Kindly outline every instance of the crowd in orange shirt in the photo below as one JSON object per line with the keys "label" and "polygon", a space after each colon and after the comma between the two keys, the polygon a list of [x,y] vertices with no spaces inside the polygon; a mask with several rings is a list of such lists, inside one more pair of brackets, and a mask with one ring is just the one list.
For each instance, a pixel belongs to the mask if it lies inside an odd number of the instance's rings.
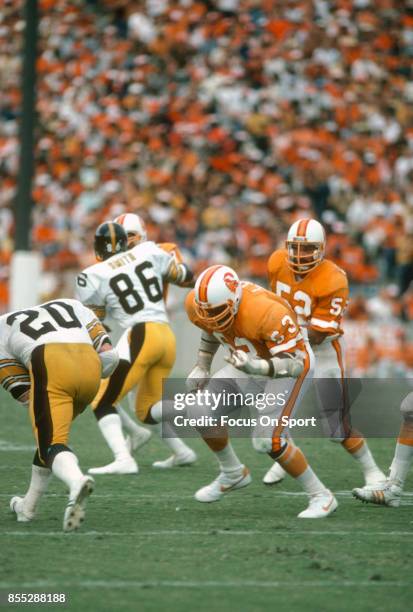
{"label": "crowd in orange shirt", "polygon": [[[34,184],[33,246],[45,254],[46,268],[59,288],[63,272],[88,264],[94,230],[101,221],[129,210],[143,215],[153,240],[177,241],[196,269],[218,261],[234,265],[242,276],[264,279],[269,253],[282,242],[287,227],[298,217],[314,215],[328,227],[328,255],[347,271],[354,287],[391,283],[390,299],[393,316],[413,321],[413,299],[409,285],[413,276],[413,2],[396,0],[167,0],[40,0],[39,46],[37,92],[38,127]],[[0,301],[3,309],[7,307],[8,266],[13,243],[12,201],[15,195],[18,164],[18,122],[21,104],[19,55],[22,43],[22,0],[4,0],[0,14]],[[352,317],[370,316],[367,297],[356,297],[355,304]]]}

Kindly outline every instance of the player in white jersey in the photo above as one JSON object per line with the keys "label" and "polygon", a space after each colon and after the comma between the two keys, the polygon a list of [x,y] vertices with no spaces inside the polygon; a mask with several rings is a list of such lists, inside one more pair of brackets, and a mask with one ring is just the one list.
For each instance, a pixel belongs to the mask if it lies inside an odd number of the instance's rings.
{"label": "player in white jersey", "polygon": [[11,312],[0,317],[0,384],[19,401],[28,405],[37,447],[33,462],[31,480],[28,490],[24,497],[13,497],[9,505],[20,523],[30,521],[34,516],[38,502],[45,491],[52,473],[65,483],[69,490],[69,501],[64,514],[63,527],[65,531],[71,531],[79,527],[85,516],[84,504],[93,489],[93,478],[83,475],[79,467],[77,457],[68,446],[69,433],[72,420],[82,412],[93,399],[99,387],[101,376],[109,376],[117,366],[119,359],[105,330],[92,311],[75,300],[61,299],[20,311]]}
{"label": "player in white jersey", "polygon": [[[186,287],[193,277],[188,268],[151,241],[145,241],[128,250],[126,231],[118,223],[108,222],[98,227],[95,237],[95,254],[100,261],[84,270],[77,278],[77,297],[103,320],[108,315],[118,323],[124,330],[117,346],[120,357],[120,363],[110,379],[102,385],[92,405],[102,433],[114,455],[114,461],[106,466],[90,469],[91,474],[129,474],[138,472],[138,466],[131,454],[122,431],[121,421],[115,406],[133,389],[138,388],[135,404],[136,416],[147,425],[155,425],[163,421],[163,432],[171,426],[162,410],[162,382],[169,374],[175,362],[175,337],[169,325],[163,298],[163,289],[165,281]],[[190,464],[196,460],[196,454],[173,433],[168,431],[164,441],[172,451],[172,455],[167,461],[169,466]]]}
{"label": "player in white jersey", "polygon": [[[147,443],[151,436],[151,432],[148,428],[138,425],[137,421],[130,416],[128,409],[135,413],[136,390],[132,390],[118,405],[117,408],[130,450],[134,451],[140,448]],[[143,219],[138,215],[134,213],[126,213],[118,216],[113,221],[121,225],[126,232],[128,241],[128,249],[131,249],[139,244],[148,241],[147,231]],[[177,264],[184,263],[184,259],[177,244],[168,242],[166,243],[156,243],[160,248],[174,257]],[[174,466],[176,459],[173,455],[164,461],[154,461],[153,467],[164,469],[169,468]],[[163,298],[166,305],[169,288],[168,283],[163,282]],[[109,320],[109,325],[112,331],[119,332],[119,327],[113,320]],[[188,286],[193,284],[190,279]]]}

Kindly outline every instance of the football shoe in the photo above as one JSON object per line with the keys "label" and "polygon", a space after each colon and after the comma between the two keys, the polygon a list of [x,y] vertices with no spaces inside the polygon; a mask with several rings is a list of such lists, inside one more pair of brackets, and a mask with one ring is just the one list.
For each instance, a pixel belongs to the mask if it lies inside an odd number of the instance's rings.
{"label": "football shoe", "polygon": [[312,519],[325,518],[334,512],[338,506],[338,502],[332,493],[327,488],[326,490],[315,495],[310,496],[309,505],[305,510],[298,514],[298,518],[305,518]]}
{"label": "football shoe", "polygon": [[353,496],[362,501],[367,503],[371,503],[379,505],[383,505],[391,507],[397,507],[401,504],[402,488],[387,481],[381,485],[371,486],[372,487],[366,486],[362,488],[357,488],[353,489]]}
{"label": "football shoe", "polygon": [[63,531],[70,532],[78,529],[84,520],[85,516],[85,507],[87,498],[90,496],[94,489],[94,481],[92,477],[88,476],[84,476],[73,489],[70,494],[69,501],[66,507],[63,520]]}
{"label": "football shoe", "polygon": [[281,482],[285,478],[286,474],[285,470],[280,466],[278,462],[274,462],[273,466],[266,473],[263,478],[263,483],[267,485],[273,485]]}
{"label": "football shoe", "polygon": [[92,468],[91,467],[88,471],[89,474],[98,475],[109,474],[116,475],[114,474],[123,475],[138,474],[139,469],[137,463],[133,457],[128,456],[122,459],[117,459],[111,463],[104,466]]}
{"label": "football shoe", "polygon": [[181,467],[190,465],[194,463],[197,459],[197,455],[192,449],[188,449],[188,451],[183,454],[174,454],[165,460],[156,461],[151,465],[155,468],[160,469],[170,469],[176,467]]}
{"label": "football shoe", "polygon": [[195,499],[200,502],[208,503],[220,501],[224,495],[238,489],[245,487],[251,483],[252,479],[248,467],[242,466],[241,471],[237,471],[234,475],[222,472],[219,475],[212,483],[199,489],[195,494]]}
{"label": "football shoe", "polygon": [[34,512],[30,512],[24,509],[24,498],[15,496],[10,499],[10,510],[15,513],[18,522],[30,522],[34,518],[35,514]]}

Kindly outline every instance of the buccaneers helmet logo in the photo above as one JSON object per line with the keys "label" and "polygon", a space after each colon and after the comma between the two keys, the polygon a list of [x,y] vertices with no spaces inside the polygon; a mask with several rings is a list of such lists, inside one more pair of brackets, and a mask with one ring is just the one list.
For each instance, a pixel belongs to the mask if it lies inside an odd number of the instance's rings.
{"label": "buccaneers helmet logo", "polygon": [[227,287],[231,292],[235,292],[239,285],[239,281],[229,272],[226,272],[223,278],[224,282]]}

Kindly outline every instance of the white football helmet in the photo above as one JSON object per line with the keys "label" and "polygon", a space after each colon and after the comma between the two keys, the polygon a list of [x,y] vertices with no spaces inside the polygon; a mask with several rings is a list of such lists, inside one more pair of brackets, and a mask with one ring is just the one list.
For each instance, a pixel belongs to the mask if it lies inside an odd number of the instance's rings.
{"label": "white football helmet", "polygon": [[286,244],[288,255],[288,265],[296,274],[305,275],[321,263],[324,257],[326,241],[326,236],[323,226],[317,221],[313,219],[300,219],[289,228]]}
{"label": "white football helmet", "polygon": [[127,234],[128,238],[128,247],[130,248],[138,244],[147,240],[147,235],[145,225],[142,219],[137,214],[127,213],[128,214],[123,214],[115,218],[114,221],[122,226],[125,230]]}
{"label": "white football helmet", "polygon": [[238,310],[242,294],[242,289],[240,280],[236,272],[230,267],[223,265],[214,265],[207,268],[198,278],[194,289],[195,293],[196,313],[201,320],[213,331],[220,332],[225,331],[231,325]]}

